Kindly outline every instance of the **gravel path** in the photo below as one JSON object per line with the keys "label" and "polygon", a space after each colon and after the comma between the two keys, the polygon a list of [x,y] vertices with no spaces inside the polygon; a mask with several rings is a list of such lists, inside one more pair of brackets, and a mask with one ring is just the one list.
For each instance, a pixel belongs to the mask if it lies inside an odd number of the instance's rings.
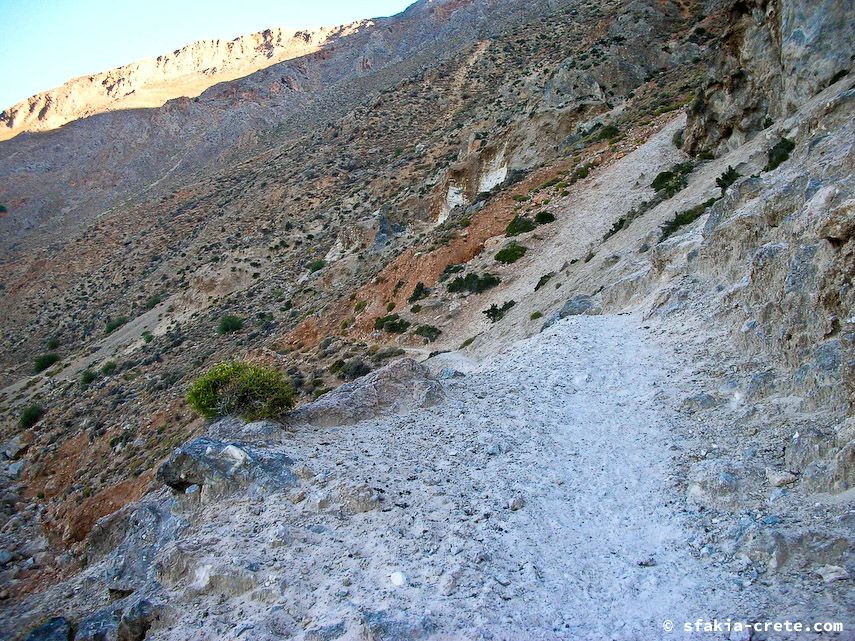
{"label": "gravel path", "polygon": [[541,635],[555,632],[574,638],[657,638],[666,619],[682,622],[706,613],[717,600],[713,576],[687,550],[691,537],[676,506],[681,502],[672,489],[669,445],[674,441],[674,391],[667,379],[677,368],[655,347],[631,316],[603,316],[570,318],[538,336],[519,343],[461,384],[451,404],[465,411],[475,430],[485,429],[511,446],[508,452],[490,459],[482,471],[484,483],[508,498],[523,497],[525,507],[499,513],[503,531],[490,530],[489,541],[494,564],[509,575],[510,586],[496,589],[500,596],[514,595],[512,600],[502,603],[487,599],[485,604],[491,622],[512,622],[518,634],[537,630]]}
{"label": "gravel path", "polygon": [[[446,401],[432,408],[325,430],[297,430],[282,441],[285,450],[316,473],[289,499],[242,500],[208,506],[176,553],[163,562],[174,602],[185,602],[188,614],[204,608],[209,614],[194,640],[241,633],[241,638],[264,639],[310,633],[304,638],[353,638],[632,639],[681,638],[661,631],[665,619],[681,622],[724,611],[715,592],[723,582],[688,550],[692,533],[684,523],[670,475],[675,396],[667,377],[678,369],[629,315],[570,318],[496,356],[473,373],[444,381]],[[168,622],[172,630],[151,631],[154,639],[176,639],[201,625],[191,613]],[[381,499],[376,507],[363,512],[365,487],[374,488]]]}
{"label": "gravel path", "polygon": [[[721,594],[729,583],[689,550],[699,548],[674,482],[671,456],[682,430],[676,410],[682,366],[656,345],[634,316],[571,317],[489,359],[467,375],[443,379],[445,400],[431,407],[333,428],[267,429],[238,438],[292,457],[299,486],[273,491],[239,491],[222,500],[198,501],[198,493],[174,505],[178,538],[159,541],[153,550],[158,588],[145,590],[153,601],[169,604],[146,641],[299,640],[511,639],[638,640],[683,638],[683,634],[662,632],[666,618],[678,626],[699,617],[738,616]],[[138,582],[127,574],[153,538],[139,529],[135,543],[96,563],[68,584],[60,584],[21,608],[48,615],[64,600],[64,612],[110,606],[103,579]],[[153,499],[156,512],[168,514],[166,492]]]}

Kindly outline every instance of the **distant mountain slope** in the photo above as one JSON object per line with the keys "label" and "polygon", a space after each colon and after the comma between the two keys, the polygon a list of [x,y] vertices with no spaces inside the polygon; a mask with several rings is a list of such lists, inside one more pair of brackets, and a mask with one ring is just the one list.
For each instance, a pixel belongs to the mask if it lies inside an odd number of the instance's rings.
{"label": "distant mountain slope", "polygon": [[546,0],[535,2],[480,0],[419,1],[397,16],[359,23],[358,28],[342,28],[330,33],[315,52],[270,66],[240,79],[217,84],[195,98],[178,98],[154,109],[130,109],[94,115],[49,132],[24,134],[0,143],[0,201],[9,212],[0,219],[0,251],[12,250],[28,238],[43,243],[61,238],[122,202],[124,206],[224,167],[228,167],[339,116],[385,91],[407,76],[455,54],[464,45],[485,32],[492,33],[527,16],[537,16],[550,5]]}
{"label": "distant mountain slope", "polygon": [[353,25],[309,31],[285,31],[281,29],[270,29],[229,40],[202,40],[156,58],[139,61],[96,74],[74,78],[59,87],[39,93],[7,109],[0,114],[0,140],[9,139],[21,133],[53,130],[71,121],[101,113],[125,109],[159,107],[169,100],[180,97],[196,97],[214,84],[242,77],[274,64],[316,51],[330,41],[357,29],[365,23],[354,23]]}

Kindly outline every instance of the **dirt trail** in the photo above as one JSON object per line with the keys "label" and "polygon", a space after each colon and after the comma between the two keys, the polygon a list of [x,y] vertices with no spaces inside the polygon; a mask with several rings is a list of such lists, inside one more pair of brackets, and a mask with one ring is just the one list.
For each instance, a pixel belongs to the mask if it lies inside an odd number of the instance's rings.
{"label": "dirt trail", "polygon": [[[634,316],[573,317],[496,355],[466,376],[442,379],[446,400],[433,407],[329,429],[299,429],[282,436],[279,447],[314,471],[295,494],[234,498],[202,507],[174,553],[160,561],[168,578],[166,599],[178,606],[150,638],[177,640],[196,629],[194,639],[224,638],[230,634],[249,639],[304,638],[379,639],[599,639],[682,638],[682,633],[666,634],[661,629],[666,618],[676,623],[714,615],[740,616],[725,599],[730,583],[690,552],[695,536],[671,476],[672,444],[680,439],[673,379],[682,366],[660,350]],[[349,514],[334,508],[351,487],[373,487],[381,498],[378,507]],[[203,609],[210,614],[201,624],[196,614]]]}

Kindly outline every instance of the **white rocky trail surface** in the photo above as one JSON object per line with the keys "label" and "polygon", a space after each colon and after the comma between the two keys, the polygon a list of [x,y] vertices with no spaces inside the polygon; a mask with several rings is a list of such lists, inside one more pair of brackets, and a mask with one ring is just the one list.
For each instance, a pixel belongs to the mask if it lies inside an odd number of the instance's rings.
{"label": "white rocky trail surface", "polygon": [[300,429],[272,438],[294,459],[301,486],[290,491],[210,502],[203,492],[201,509],[188,503],[176,509],[195,522],[160,559],[162,581],[175,607],[153,626],[146,639],[282,638],[443,638],[637,639],[663,637],[662,621],[740,614],[732,606],[733,585],[711,563],[698,560],[691,552],[695,535],[672,480],[672,443],[681,438],[674,381],[682,365],[654,342],[635,316],[573,317],[509,348],[468,375],[443,379],[445,400],[431,407],[327,429]]}

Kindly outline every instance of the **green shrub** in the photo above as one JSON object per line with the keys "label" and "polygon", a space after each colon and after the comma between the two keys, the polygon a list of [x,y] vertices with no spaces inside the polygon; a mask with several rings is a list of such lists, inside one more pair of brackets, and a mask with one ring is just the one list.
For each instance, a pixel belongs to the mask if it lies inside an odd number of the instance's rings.
{"label": "green shrub", "polygon": [[573,170],[572,177],[573,182],[585,178],[589,175],[590,171],[593,167],[593,163],[586,163]]}
{"label": "green shrub", "polygon": [[687,183],[686,177],[693,169],[692,162],[678,163],[669,170],[661,172],[655,177],[650,186],[665,197],[670,198],[686,187]]}
{"label": "green shrub", "polygon": [[154,338],[152,334],[149,330],[144,330],[141,334],[142,340],[143,338],[144,343],[148,344],[148,343],[152,342],[153,338]]}
{"label": "green shrub", "polygon": [[386,359],[391,358],[404,354],[405,350],[396,346],[392,346],[383,349],[374,354],[371,358],[375,361],[381,361]]}
{"label": "green shrub", "polygon": [[717,198],[711,198],[703,203],[676,215],[675,218],[667,222],[661,227],[660,242],[664,241],[678,229],[693,222],[703,215],[708,208],[718,200]]}
{"label": "green shrub", "polygon": [[464,349],[471,345],[475,340],[477,336],[473,336],[465,340],[459,347],[460,350]]}
{"label": "green shrub", "polygon": [[410,309],[411,313],[417,314],[418,313],[422,310],[422,306],[419,304],[414,304]]}
{"label": "green shrub", "polygon": [[45,413],[44,408],[40,405],[34,404],[25,408],[19,418],[18,424],[23,429],[29,429],[41,419]]}
{"label": "green shrub", "polygon": [[85,388],[89,386],[97,377],[97,373],[87,369],[82,372],[80,380],[81,386]]}
{"label": "green shrub", "polygon": [[542,317],[543,316],[542,312],[538,311],[534,311],[530,316],[530,320],[536,320]]}
{"label": "green shrub", "polygon": [[716,184],[721,190],[722,195],[724,195],[728,187],[732,185],[741,175],[731,166],[728,166],[727,170],[722,175],[716,179]]}
{"label": "green shrub", "polygon": [[368,301],[364,300],[361,300],[356,303],[354,307],[354,313],[358,313],[362,311],[367,307]]}
{"label": "green shrub", "polygon": [[162,302],[162,296],[159,294],[154,294],[147,299],[144,305],[145,310],[150,310]]}
{"label": "green shrub", "polygon": [[316,272],[325,267],[326,263],[323,259],[316,259],[311,262],[308,266],[309,272],[312,273]]}
{"label": "green shrub", "polygon": [[58,348],[60,343],[59,339],[56,337],[52,337],[47,340],[45,345],[48,350],[54,350]]}
{"label": "green shrub", "polygon": [[122,326],[128,322],[128,318],[124,316],[121,316],[114,319],[108,318],[106,322],[105,329],[105,334],[109,335],[117,329]]}
{"label": "green shrub", "polygon": [[496,261],[506,264],[510,264],[515,262],[525,254],[527,250],[525,246],[512,242],[500,250],[495,256]]}
{"label": "green shrub", "polygon": [[404,333],[409,328],[410,324],[408,321],[402,318],[396,313],[375,319],[374,328],[378,330],[382,330],[391,333]]}
{"label": "green shrub", "polygon": [[529,200],[529,196],[522,194],[517,194],[513,196],[513,200],[517,201],[518,202],[524,202]]}
{"label": "green shrub", "polygon": [[419,300],[427,297],[430,293],[430,289],[425,286],[423,282],[418,282],[415,287],[412,293],[408,299],[408,303],[412,304]]}
{"label": "green shrub", "polygon": [[483,312],[492,323],[494,323],[502,319],[508,310],[516,304],[512,299],[511,301],[506,301],[500,308],[496,304],[492,304],[491,307],[483,311]]}
{"label": "green shrub", "polygon": [[442,333],[440,329],[434,326],[430,325],[420,325],[414,332],[415,334],[427,339],[428,342],[434,342],[439,336]]}
{"label": "green shrub", "polygon": [[8,211],[6,206],[4,205],[0,205],[0,214],[5,213]]}
{"label": "green shrub", "polygon": [[116,370],[118,366],[115,361],[110,360],[103,365],[101,369],[101,373],[106,376],[112,375]]}
{"label": "green shrub", "polygon": [[343,363],[337,372],[340,379],[353,380],[371,372],[371,368],[359,358],[354,357]]}
{"label": "green shrub", "polygon": [[243,320],[239,317],[232,315],[225,315],[220,318],[218,326],[218,334],[224,334],[236,332],[242,329],[243,325]]}
{"label": "green shrub", "polygon": [[514,236],[533,230],[535,227],[535,223],[527,217],[519,215],[516,215],[509,223],[506,228],[505,234],[508,238]]}
{"label": "green shrub", "polygon": [[471,273],[463,277],[457,277],[447,285],[447,289],[450,293],[454,293],[467,291],[471,293],[480,293],[494,287],[500,283],[500,279],[490,273],[486,273],[481,276]]}
{"label": "green shrub", "polygon": [[551,179],[546,181],[538,186],[535,190],[541,190],[549,188],[558,185],[561,181],[561,176],[556,176]]}
{"label": "green shrub", "polygon": [[617,137],[620,133],[620,129],[614,125],[609,124],[598,129],[593,139],[595,141],[600,141],[608,139],[613,139]]}
{"label": "green shrub", "polygon": [[247,421],[278,418],[294,405],[294,390],[291,382],[282,372],[266,366],[240,361],[233,361],[219,364],[210,369],[193,382],[187,392],[187,403],[198,413],[208,419],[231,414],[236,414]]}
{"label": "green shrub", "polygon": [[39,373],[47,369],[54,364],[60,361],[60,356],[55,353],[47,353],[37,356],[34,360],[34,372]]}
{"label": "green shrub", "polygon": [[458,264],[448,264],[437,280],[440,282],[443,282],[449,278],[452,274],[462,272],[465,266]]}
{"label": "green shrub", "polygon": [[540,225],[554,222],[556,219],[554,215],[550,212],[546,211],[541,211],[536,214],[535,218],[535,222]]}
{"label": "green shrub", "polygon": [[795,149],[795,143],[785,138],[781,138],[768,152],[768,162],[763,171],[771,171],[775,169],[788,159],[790,154]]}
{"label": "green shrub", "polygon": [[541,276],[533,291],[537,291],[548,283],[550,279],[554,278],[555,272],[550,272]]}
{"label": "green shrub", "polygon": [[616,221],[610,229],[606,233],[603,238],[604,242],[606,240],[621,230],[627,225],[627,221],[625,217],[621,217]]}

